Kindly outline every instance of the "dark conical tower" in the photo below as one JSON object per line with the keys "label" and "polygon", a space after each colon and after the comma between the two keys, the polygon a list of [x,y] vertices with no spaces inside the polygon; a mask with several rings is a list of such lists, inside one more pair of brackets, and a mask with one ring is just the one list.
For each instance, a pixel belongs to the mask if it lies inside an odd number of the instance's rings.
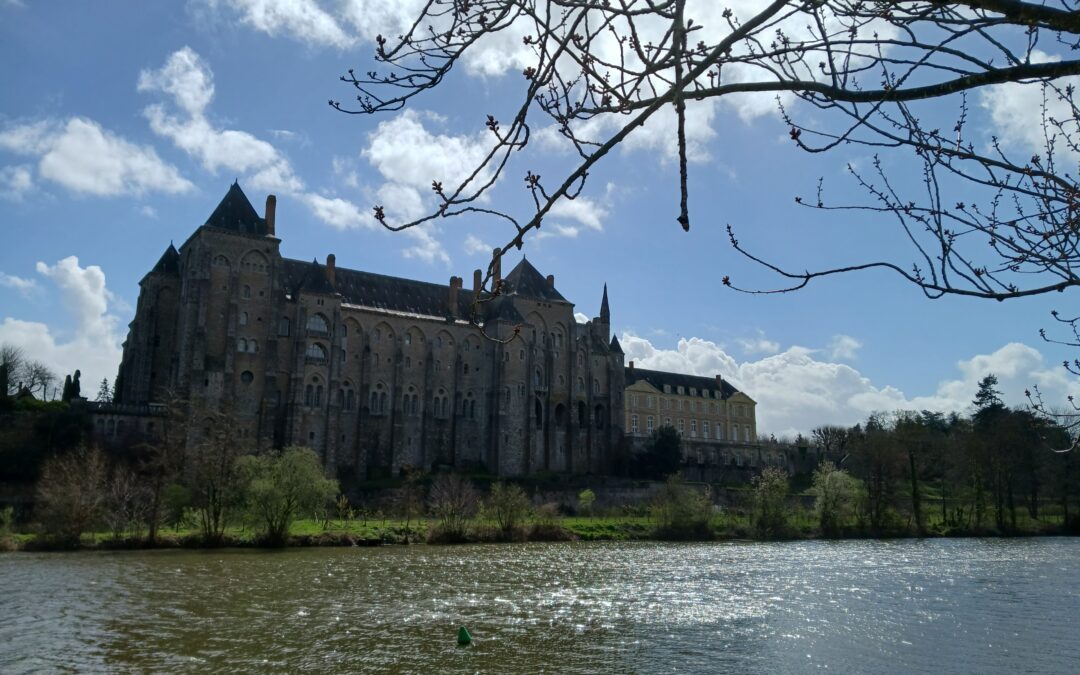
{"label": "dark conical tower", "polygon": [[610,314],[608,296],[607,286],[605,282],[604,287],[603,294],[599,317],[600,321],[610,325]]}

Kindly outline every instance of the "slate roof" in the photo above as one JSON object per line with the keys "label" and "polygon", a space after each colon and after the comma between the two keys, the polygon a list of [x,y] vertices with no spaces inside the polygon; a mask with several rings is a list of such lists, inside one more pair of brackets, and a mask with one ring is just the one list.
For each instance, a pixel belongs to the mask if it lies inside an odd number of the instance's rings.
{"label": "slate roof", "polygon": [[501,293],[507,295],[517,295],[528,298],[567,303],[568,302],[554,287],[549,285],[547,280],[525,257],[504,278]]}
{"label": "slate roof", "polygon": [[612,334],[611,342],[609,346],[610,351],[614,353],[620,354],[624,353],[618,340],[616,336]]}
{"label": "slate roof", "polygon": [[152,269],[150,273],[158,273],[174,275],[179,275],[179,263],[180,257],[178,251],[171,242],[170,245]]}
{"label": "slate roof", "polygon": [[[715,377],[705,377],[636,368],[625,367],[625,380],[627,387],[643,379],[659,391],[664,391],[664,385],[669,385],[673,394],[677,391],[677,387],[682,386],[687,394],[690,388],[694,388],[699,391],[706,390],[712,392],[716,390],[717,384]],[[728,380],[723,380],[721,393],[722,399],[727,399],[739,391]]]}
{"label": "slate roof", "polygon": [[204,225],[236,232],[258,235],[267,235],[268,231],[265,219],[260,217],[238,184],[234,182],[222,200],[207,220]]}
{"label": "slate roof", "polygon": [[[284,283],[287,291],[294,294],[299,290],[317,293],[340,293],[344,303],[385,310],[441,317],[448,315],[449,286],[336,267],[335,274],[336,285],[331,286],[326,276],[325,266],[316,261],[308,262],[285,258],[284,262]],[[471,307],[473,291],[462,288],[458,296],[458,317],[467,317]]]}

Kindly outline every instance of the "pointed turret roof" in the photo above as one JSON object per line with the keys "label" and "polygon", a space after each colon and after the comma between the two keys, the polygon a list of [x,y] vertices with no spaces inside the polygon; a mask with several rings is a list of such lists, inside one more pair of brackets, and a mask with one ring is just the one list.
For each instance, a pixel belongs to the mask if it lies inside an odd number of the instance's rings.
{"label": "pointed turret roof", "polygon": [[624,353],[618,340],[616,336],[613,334],[609,347],[610,351],[614,353],[620,354]]}
{"label": "pointed turret roof", "polygon": [[603,321],[610,321],[610,316],[607,287],[605,282],[604,287],[602,301],[600,311],[600,319]]}
{"label": "pointed turret roof", "polygon": [[268,231],[265,219],[260,217],[240,187],[235,181],[217,207],[207,220],[204,225],[238,232],[259,235],[267,235]]}
{"label": "pointed turret roof", "polygon": [[328,280],[325,268],[314,258],[309,265],[308,263],[294,290],[301,289],[310,293],[317,293],[334,294],[335,290]]}
{"label": "pointed turret roof", "polygon": [[501,292],[506,295],[517,295],[529,298],[563,302],[567,301],[527,259],[523,258],[503,280]]}
{"label": "pointed turret roof", "polygon": [[150,273],[155,273],[179,275],[179,263],[180,257],[178,251],[171,242],[170,244],[159,260],[152,269]]}

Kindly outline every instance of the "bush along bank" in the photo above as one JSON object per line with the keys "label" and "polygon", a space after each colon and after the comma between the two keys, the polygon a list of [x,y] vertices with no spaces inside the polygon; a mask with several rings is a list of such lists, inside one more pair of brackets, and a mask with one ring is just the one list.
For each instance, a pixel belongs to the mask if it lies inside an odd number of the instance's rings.
{"label": "bush along bank", "polygon": [[436,477],[428,487],[401,487],[382,495],[385,509],[351,505],[345,496],[320,502],[312,518],[290,518],[285,531],[270,532],[263,511],[234,511],[241,516],[209,534],[193,509],[152,539],[138,522],[123,530],[100,530],[72,535],[70,527],[13,533],[10,510],[0,512],[0,550],[105,550],[165,548],[359,546],[517,542],[610,541],[688,541],[745,540],[772,541],[816,539],[993,536],[1027,536],[1079,534],[1076,520],[1066,524],[1063,516],[1046,507],[1039,519],[1019,518],[1015,528],[997,529],[990,518],[980,527],[973,518],[968,521],[940,517],[940,510],[923,515],[921,529],[911,515],[891,507],[873,521],[867,516],[858,481],[826,462],[815,472],[809,491],[800,495],[789,495],[789,480],[781,470],[765,470],[748,489],[736,491],[724,508],[715,505],[708,487],[686,483],[677,477],[668,478],[647,504],[600,509],[591,490],[582,490],[576,504],[534,503],[520,485],[495,482],[484,496],[466,478],[451,473]]}

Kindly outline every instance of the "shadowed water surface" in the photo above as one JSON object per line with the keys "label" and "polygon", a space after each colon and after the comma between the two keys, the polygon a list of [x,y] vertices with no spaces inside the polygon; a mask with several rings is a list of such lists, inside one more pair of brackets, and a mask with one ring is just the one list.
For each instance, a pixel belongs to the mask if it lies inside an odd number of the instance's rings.
{"label": "shadowed water surface", "polygon": [[[0,555],[0,672],[64,671],[366,672],[962,672],[969,673],[1077,672],[1080,662],[1075,622],[1080,618],[1080,539],[687,544],[595,543],[261,551],[175,551]],[[456,626],[467,625],[477,641],[468,649],[455,646]]]}

